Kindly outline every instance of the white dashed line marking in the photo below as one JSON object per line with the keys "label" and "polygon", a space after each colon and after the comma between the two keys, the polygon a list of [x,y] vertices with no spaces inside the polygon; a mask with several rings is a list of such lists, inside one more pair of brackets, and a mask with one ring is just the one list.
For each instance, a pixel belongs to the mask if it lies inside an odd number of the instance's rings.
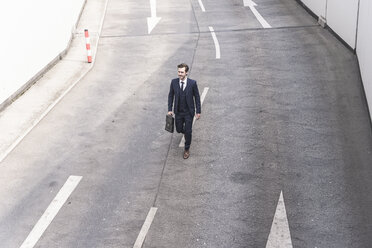
{"label": "white dashed line marking", "polygon": [[211,33],[215,46],[216,52],[216,59],[220,59],[221,58],[220,47],[217,37],[214,31],[213,27],[209,27],[209,29]]}
{"label": "white dashed line marking", "polygon": [[155,215],[157,211],[157,208],[153,207],[152,207],[149,212],[138,236],[133,248],[141,248],[142,246],[149,229],[151,225]]}
{"label": "white dashed line marking", "polygon": [[26,239],[20,247],[21,248],[33,248],[36,244],[47,228],[53,220],[68,198],[77,186],[82,178],[81,176],[70,176],[65,183],[39,220],[33,228],[30,233]]}
{"label": "white dashed line marking", "polygon": [[198,0],[200,7],[202,10],[202,12],[205,12],[206,11],[202,2],[202,0]]}

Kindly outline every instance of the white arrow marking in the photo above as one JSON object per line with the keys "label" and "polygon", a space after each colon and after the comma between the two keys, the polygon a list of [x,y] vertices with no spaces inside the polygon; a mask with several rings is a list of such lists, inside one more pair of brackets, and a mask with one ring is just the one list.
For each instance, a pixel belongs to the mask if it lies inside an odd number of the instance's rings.
{"label": "white arrow marking", "polygon": [[244,2],[244,6],[249,7],[253,13],[256,17],[263,27],[264,28],[271,28],[271,25],[267,23],[267,22],[256,9],[257,4],[251,0],[243,0]]}
{"label": "white arrow marking", "polygon": [[148,34],[152,33],[151,32],[155,27],[158,23],[160,21],[161,17],[157,17],[156,14],[156,0],[150,0],[151,13],[151,17],[149,17],[147,18],[148,28]]}
{"label": "white arrow marking", "polygon": [[292,244],[291,239],[290,231],[287,216],[284,201],[283,195],[282,191],[281,191],[278,203],[273,221],[271,229],[266,246],[266,248],[293,248]]}
{"label": "white arrow marking", "polygon": [[[201,106],[202,106],[207,93],[209,89],[209,87],[205,87],[202,93],[201,98]],[[179,145],[179,147],[184,147],[185,140],[184,136],[183,136]],[[193,124],[194,125],[196,119],[194,117]]]}

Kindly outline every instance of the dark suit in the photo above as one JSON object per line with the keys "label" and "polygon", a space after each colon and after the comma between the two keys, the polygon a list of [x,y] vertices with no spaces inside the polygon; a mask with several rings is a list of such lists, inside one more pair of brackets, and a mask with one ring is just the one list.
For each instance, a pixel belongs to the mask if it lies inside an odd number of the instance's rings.
{"label": "dark suit", "polygon": [[[199,114],[201,113],[201,107],[199,91],[197,85],[196,81],[191,79],[187,78],[187,83],[186,87],[183,92],[181,92],[179,78],[171,80],[169,95],[168,96],[168,111],[172,111],[173,104],[174,102],[174,110],[176,123],[176,129],[178,133],[185,133],[185,150],[189,149],[191,142],[192,128],[192,124],[193,118],[195,114],[195,107],[196,109],[196,113]],[[186,104],[187,108],[180,111],[179,105],[180,101],[180,97],[185,94]]]}

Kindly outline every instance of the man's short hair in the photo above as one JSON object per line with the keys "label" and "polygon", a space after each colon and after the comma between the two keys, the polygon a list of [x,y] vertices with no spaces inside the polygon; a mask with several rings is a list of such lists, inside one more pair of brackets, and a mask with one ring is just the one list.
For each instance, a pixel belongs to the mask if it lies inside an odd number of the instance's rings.
{"label": "man's short hair", "polygon": [[180,64],[176,67],[181,68],[185,68],[185,72],[188,72],[189,68],[187,64],[183,63]]}

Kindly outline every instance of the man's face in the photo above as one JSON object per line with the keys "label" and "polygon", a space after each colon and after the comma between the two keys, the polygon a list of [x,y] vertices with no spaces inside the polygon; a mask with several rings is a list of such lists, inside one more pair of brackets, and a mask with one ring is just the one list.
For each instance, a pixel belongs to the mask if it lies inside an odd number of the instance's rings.
{"label": "man's face", "polygon": [[178,77],[182,80],[184,80],[187,74],[185,70],[187,68],[184,67],[182,68],[178,68]]}

